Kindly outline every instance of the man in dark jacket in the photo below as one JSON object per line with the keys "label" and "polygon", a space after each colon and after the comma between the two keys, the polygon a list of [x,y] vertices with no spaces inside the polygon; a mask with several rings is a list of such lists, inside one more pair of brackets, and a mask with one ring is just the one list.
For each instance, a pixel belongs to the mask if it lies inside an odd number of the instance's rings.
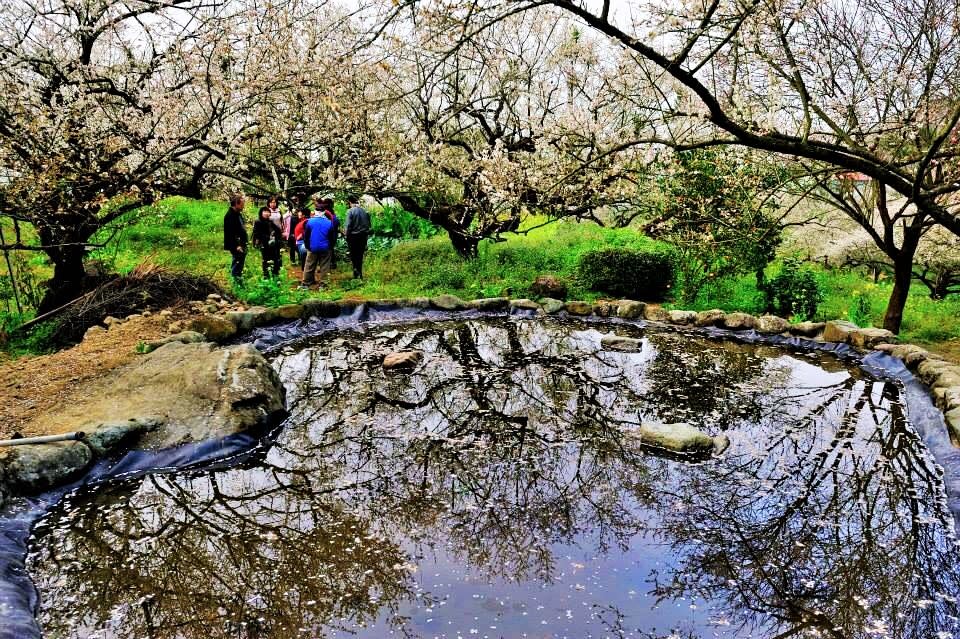
{"label": "man in dark jacket", "polygon": [[263,274],[264,279],[269,278],[272,271],[272,277],[277,277],[280,271],[281,261],[281,230],[273,221],[271,208],[262,207],[259,212],[259,217],[253,225],[253,245],[261,250]]}
{"label": "man in dark jacket", "polygon": [[232,257],[230,273],[234,280],[242,280],[248,237],[242,212],[245,205],[245,200],[242,194],[233,194],[230,199],[230,207],[224,218],[224,250],[229,251]]}
{"label": "man in dark jacket", "polygon": [[361,208],[356,197],[349,197],[348,201],[349,209],[347,213],[347,219],[345,232],[348,249],[353,268],[353,278],[362,279],[362,268],[364,255],[366,250],[368,237],[371,230],[371,222],[368,212]]}

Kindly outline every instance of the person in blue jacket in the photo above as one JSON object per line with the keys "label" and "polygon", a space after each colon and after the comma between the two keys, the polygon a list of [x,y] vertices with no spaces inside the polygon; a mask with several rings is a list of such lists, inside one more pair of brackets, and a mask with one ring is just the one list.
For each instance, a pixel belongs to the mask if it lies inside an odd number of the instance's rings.
{"label": "person in blue jacket", "polygon": [[[305,222],[303,238],[304,245],[307,249],[307,254],[304,266],[301,288],[305,289],[318,282],[322,282],[330,268],[332,247],[330,241],[330,236],[333,226],[331,221],[325,216],[322,208],[318,207],[313,212],[310,219]],[[315,277],[317,269],[319,269],[319,276]]]}

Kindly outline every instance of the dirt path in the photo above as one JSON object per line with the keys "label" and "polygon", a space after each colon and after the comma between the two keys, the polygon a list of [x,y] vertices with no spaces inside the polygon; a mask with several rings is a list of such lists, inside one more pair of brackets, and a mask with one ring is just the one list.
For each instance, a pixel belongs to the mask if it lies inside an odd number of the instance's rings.
{"label": "dirt path", "polygon": [[0,439],[6,439],[18,432],[25,436],[42,435],[52,433],[29,431],[26,425],[33,417],[55,405],[62,405],[71,401],[71,397],[83,392],[84,383],[132,361],[136,356],[135,350],[138,342],[156,339],[164,335],[170,322],[186,314],[186,310],[176,310],[173,316],[154,315],[133,319],[88,336],[83,342],[71,348],[48,355],[25,357],[0,364]]}

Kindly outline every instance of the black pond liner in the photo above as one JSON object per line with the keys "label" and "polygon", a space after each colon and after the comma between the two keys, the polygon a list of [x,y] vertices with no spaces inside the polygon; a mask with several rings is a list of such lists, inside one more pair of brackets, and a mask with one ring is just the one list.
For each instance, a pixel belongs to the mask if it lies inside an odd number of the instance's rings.
{"label": "black pond liner", "polygon": [[[82,477],[69,484],[32,497],[13,499],[0,513],[0,639],[38,639],[43,636],[34,618],[40,597],[25,568],[27,542],[33,525],[65,496],[74,492],[94,490],[113,481],[151,474],[222,469],[238,465],[266,453],[282,427],[282,415],[274,415],[255,430],[218,439],[154,451],[132,451],[99,461]],[[901,387],[910,423],[940,466],[937,470],[944,483],[947,505],[954,517],[955,529],[960,530],[960,449],[951,444],[942,413],[933,405],[928,391],[897,358],[876,351],[863,355],[845,344],[825,343],[803,338],[759,334],[754,330],[737,332],[715,328],[694,328],[615,318],[571,316],[562,311],[551,318],[589,324],[647,326],[657,330],[682,332],[718,340],[731,340],[739,343],[778,346],[790,351],[828,353],[878,379],[896,383]],[[256,329],[237,342],[252,343],[267,356],[299,341],[345,330],[362,331],[372,326],[432,321],[468,320],[511,316],[537,318],[536,312],[521,309],[499,312],[464,311],[456,312],[401,307],[391,304],[362,304],[333,318],[312,318]],[[953,471],[944,477],[943,467]]]}

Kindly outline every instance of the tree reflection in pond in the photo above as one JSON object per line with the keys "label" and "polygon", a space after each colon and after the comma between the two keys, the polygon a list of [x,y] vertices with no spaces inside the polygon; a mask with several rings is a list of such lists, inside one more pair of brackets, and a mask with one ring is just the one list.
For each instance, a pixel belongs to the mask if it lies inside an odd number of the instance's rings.
{"label": "tree reflection in pond", "polygon": [[[959,558],[939,471],[908,424],[895,386],[870,379],[829,359],[618,326],[614,329],[643,339],[639,353],[603,352],[597,327],[546,320],[487,320],[385,328],[337,336],[281,353],[274,362],[288,386],[292,419],[264,459],[242,468],[185,475],[159,475],[69,499],[36,530],[29,565],[42,595],[39,617],[49,637],[384,637],[809,637],[946,639],[958,636]],[[725,458],[694,464],[652,457],[641,450],[635,426],[647,419],[687,419],[715,434],[725,430],[733,442]],[[410,347],[425,351],[425,361],[414,374],[386,375],[379,366],[384,352]]]}

